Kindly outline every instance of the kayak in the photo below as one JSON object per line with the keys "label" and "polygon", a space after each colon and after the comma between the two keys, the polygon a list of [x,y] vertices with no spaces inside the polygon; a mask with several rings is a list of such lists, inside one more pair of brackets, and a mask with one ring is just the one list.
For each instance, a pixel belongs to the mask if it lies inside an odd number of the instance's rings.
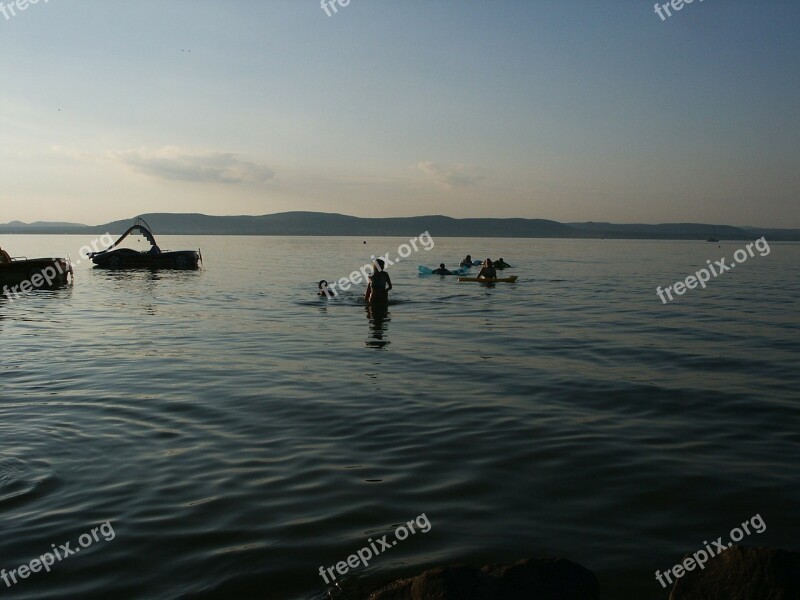
{"label": "kayak", "polygon": [[493,283],[502,282],[513,283],[517,281],[518,276],[512,276],[504,278],[488,278],[466,277],[459,277],[458,280],[460,282],[470,282]]}
{"label": "kayak", "polygon": [[[468,269],[462,268],[456,269],[451,269],[449,275],[454,275],[459,276],[468,274]],[[432,269],[430,269],[424,266],[418,266],[419,273],[423,275],[428,275],[435,274]]]}

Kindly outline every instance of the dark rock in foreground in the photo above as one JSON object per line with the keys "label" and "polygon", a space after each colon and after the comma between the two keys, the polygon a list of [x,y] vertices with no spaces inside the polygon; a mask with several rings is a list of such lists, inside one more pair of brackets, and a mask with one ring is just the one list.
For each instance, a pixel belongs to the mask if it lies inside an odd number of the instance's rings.
{"label": "dark rock in foreground", "polygon": [[561,558],[524,559],[512,565],[488,565],[480,569],[463,565],[435,568],[412,578],[398,580],[387,585],[370,595],[369,600],[597,600],[599,596],[599,585],[593,573],[578,564]]}
{"label": "dark rock in foreground", "polygon": [[800,600],[800,553],[766,548],[751,548],[734,546],[709,560],[704,570],[695,569],[677,580],[670,596],[671,600]]}

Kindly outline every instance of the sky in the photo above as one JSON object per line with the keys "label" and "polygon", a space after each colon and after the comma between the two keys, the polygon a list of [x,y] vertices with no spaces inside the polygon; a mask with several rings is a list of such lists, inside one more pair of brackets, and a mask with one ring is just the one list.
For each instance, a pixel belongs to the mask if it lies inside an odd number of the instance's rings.
{"label": "sky", "polygon": [[514,217],[630,223],[698,222],[766,227],[800,227],[800,4],[793,0],[697,0],[660,17],[649,0],[355,0],[324,10],[318,0],[40,0],[22,10],[4,0],[0,21],[0,221],[63,221],[96,224],[153,212],[264,214],[294,210],[334,212],[369,217],[443,214],[455,217]]}

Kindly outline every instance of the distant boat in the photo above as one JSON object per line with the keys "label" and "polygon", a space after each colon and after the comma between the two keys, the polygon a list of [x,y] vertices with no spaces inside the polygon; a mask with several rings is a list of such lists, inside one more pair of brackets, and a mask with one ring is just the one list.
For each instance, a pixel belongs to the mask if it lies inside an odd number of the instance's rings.
{"label": "distant boat", "polygon": [[[99,267],[110,269],[134,269],[138,268],[194,270],[199,268],[199,264],[203,259],[198,251],[191,250],[181,251],[163,251],[157,244],[150,227],[143,219],[137,218],[134,223],[116,242],[106,249],[89,255],[93,263]],[[137,230],[151,244],[150,250],[143,252],[127,248],[115,249],[123,240]]]}

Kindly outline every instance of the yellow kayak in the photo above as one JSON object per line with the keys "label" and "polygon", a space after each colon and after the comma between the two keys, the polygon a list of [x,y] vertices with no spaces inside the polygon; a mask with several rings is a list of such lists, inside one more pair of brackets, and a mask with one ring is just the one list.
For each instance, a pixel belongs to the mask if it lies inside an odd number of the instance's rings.
{"label": "yellow kayak", "polygon": [[502,282],[513,283],[517,281],[518,276],[512,276],[504,278],[487,278],[465,277],[459,277],[458,280],[460,282],[470,282],[493,283]]}

